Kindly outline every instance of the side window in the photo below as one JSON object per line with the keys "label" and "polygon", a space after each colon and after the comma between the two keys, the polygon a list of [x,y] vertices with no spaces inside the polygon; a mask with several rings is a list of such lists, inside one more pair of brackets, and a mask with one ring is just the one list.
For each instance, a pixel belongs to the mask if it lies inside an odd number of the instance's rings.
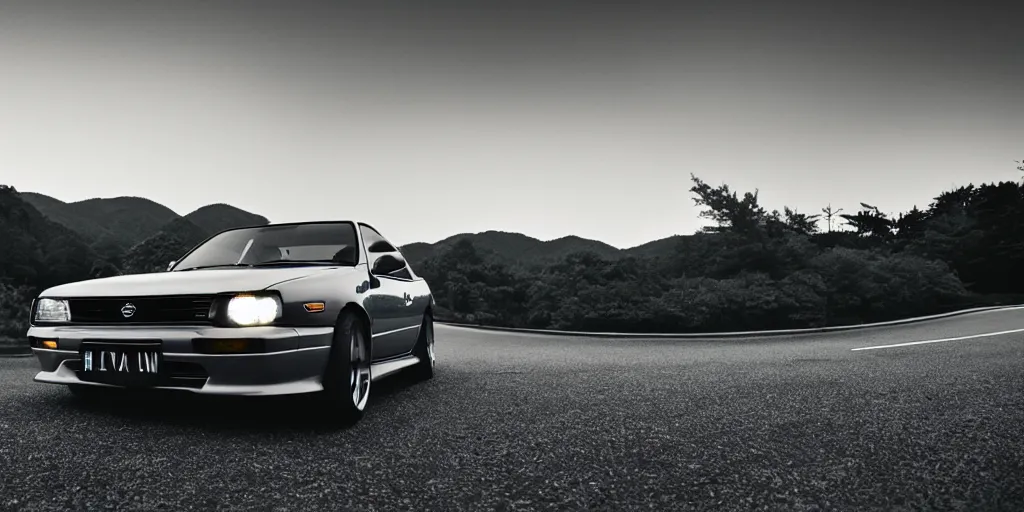
{"label": "side window", "polygon": [[388,242],[376,231],[374,229],[361,224],[360,228],[362,236],[367,252],[372,253],[384,253],[395,252],[396,248]]}

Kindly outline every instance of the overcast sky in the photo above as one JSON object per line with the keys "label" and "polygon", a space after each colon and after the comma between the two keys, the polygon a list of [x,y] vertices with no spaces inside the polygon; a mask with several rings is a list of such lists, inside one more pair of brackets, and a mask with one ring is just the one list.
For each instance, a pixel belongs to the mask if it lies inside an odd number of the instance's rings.
{"label": "overcast sky", "polygon": [[715,1],[680,2],[674,7],[632,1],[613,8],[586,2],[513,2],[518,8],[495,9],[496,2],[422,2],[368,10],[316,2],[0,1],[0,182],[67,201],[128,195],[148,197],[184,214],[208,203],[226,202],[278,222],[359,217],[375,224],[395,242],[433,241],[461,232],[511,230],[547,240],[573,234],[625,247],[699,228],[689,188],[689,173],[742,190],[760,189],[764,206],[816,211],[827,203],[853,211],[861,200],[893,213],[928,203],[938,192],[963,183],[1019,179],[1014,161],[1024,158],[1024,19],[1011,2],[962,2],[959,8],[934,2]]}

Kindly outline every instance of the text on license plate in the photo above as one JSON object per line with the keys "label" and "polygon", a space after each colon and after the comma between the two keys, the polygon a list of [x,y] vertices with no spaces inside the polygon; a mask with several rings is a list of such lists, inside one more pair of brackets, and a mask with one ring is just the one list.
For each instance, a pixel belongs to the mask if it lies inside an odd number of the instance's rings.
{"label": "text on license plate", "polygon": [[86,349],[83,353],[83,371],[104,372],[154,374],[158,373],[159,352],[147,351],[140,351],[124,352],[113,350],[102,350]]}

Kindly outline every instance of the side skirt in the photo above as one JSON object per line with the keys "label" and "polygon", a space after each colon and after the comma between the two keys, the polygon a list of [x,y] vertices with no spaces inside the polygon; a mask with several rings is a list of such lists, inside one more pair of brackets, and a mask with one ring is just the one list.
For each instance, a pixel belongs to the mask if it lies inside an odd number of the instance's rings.
{"label": "side skirt", "polygon": [[398,358],[377,362],[371,364],[371,381],[376,381],[419,363],[420,359],[413,355],[406,355]]}

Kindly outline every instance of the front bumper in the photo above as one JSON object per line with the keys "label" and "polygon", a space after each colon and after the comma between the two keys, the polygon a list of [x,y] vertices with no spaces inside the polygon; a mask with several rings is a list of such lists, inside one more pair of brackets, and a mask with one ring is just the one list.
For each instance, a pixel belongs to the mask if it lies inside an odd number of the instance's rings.
{"label": "front bumper", "polygon": [[[58,340],[58,349],[33,348],[33,352],[41,366],[41,371],[35,376],[34,381],[54,384],[104,386],[108,385],[80,380],[77,373],[82,364],[79,348],[83,341],[98,341],[115,344],[120,341],[160,340],[163,353],[165,379],[154,389],[170,389],[217,395],[277,395],[315,392],[323,390],[322,380],[326,367],[334,330],[329,327],[288,328],[284,327],[259,327],[243,328],[147,326],[143,327],[100,327],[64,326],[60,327],[32,327],[27,335],[32,338]],[[198,354],[193,348],[193,339],[262,339],[265,352],[240,354]]]}

